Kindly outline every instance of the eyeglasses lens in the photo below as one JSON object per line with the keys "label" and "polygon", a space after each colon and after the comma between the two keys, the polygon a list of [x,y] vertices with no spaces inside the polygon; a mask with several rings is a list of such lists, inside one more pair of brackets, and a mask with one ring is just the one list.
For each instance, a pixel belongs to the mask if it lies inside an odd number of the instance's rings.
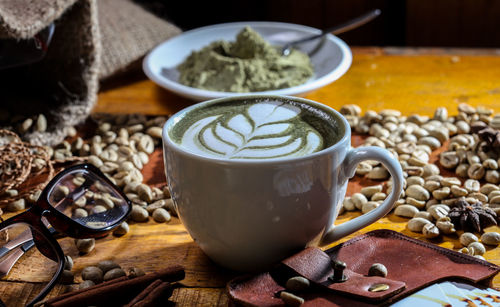
{"label": "eyeglasses lens", "polygon": [[109,185],[103,180],[95,174],[84,169],[76,170],[63,176],[53,187],[49,193],[49,203],[56,209],[80,224],[91,228],[98,229],[104,228],[116,224],[122,217],[126,215],[129,207],[127,202],[113,186]]}
{"label": "eyeglasses lens", "polygon": [[[26,305],[40,295],[47,291],[50,282],[55,276],[60,265],[57,253],[52,246],[43,235],[38,233],[28,225],[23,223],[17,223],[0,230],[0,276],[3,281],[8,281],[10,282],[0,283],[0,294],[3,302],[7,306],[22,306]],[[33,285],[28,296],[26,293],[26,284],[21,282],[28,282]],[[40,252],[35,245],[40,247],[44,252]],[[32,240],[35,236],[36,243]],[[4,293],[9,295],[1,295]]]}

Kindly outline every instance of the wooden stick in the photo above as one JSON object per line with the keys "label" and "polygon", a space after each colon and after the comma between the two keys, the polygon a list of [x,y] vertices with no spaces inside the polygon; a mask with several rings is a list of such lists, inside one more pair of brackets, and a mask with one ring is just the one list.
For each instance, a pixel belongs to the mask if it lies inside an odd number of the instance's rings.
{"label": "wooden stick", "polygon": [[149,293],[155,289],[158,286],[163,283],[163,281],[159,279],[157,279],[147,287],[140,293],[131,301],[127,304],[122,307],[131,307],[135,304],[147,297]]}
{"label": "wooden stick", "polygon": [[160,304],[172,294],[172,284],[167,282],[162,282],[157,286],[149,293],[148,293],[146,297],[135,304],[131,307],[151,307],[164,305],[166,304]]}

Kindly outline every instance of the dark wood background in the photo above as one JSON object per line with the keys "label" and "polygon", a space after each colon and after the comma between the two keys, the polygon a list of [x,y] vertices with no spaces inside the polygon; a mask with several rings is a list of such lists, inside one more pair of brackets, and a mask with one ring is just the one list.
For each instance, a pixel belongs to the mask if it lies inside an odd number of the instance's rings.
{"label": "dark wood background", "polygon": [[288,22],[312,26],[318,28],[325,28],[340,23],[374,8],[381,8],[382,14],[378,19],[367,25],[339,36],[351,45],[394,46],[434,46],[457,47],[500,47],[500,0],[231,0],[212,1],[168,0],[137,0],[157,14],[173,22],[185,30],[212,24],[236,21],[275,21]]}

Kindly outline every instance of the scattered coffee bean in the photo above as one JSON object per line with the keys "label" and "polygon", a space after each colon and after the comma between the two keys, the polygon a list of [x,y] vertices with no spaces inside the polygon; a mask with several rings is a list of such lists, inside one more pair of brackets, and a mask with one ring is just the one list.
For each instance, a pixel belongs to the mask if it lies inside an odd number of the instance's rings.
{"label": "scattered coffee bean", "polygon": [[281,291],[280,293],[280,297],[287,306],[297,306],[297,307],[303,304],[304,303],[304,299],[298,296],[291,293],[285,291]]}
{"label": "scattered coffee bean", "polygon": [[7,204],[6,209],[7,211],[14,212],[20,211],[26,209],[26,202],[24,198],[20,198],[20,199],[10,202]]}
{"label": "scattered coffee bean", "polygon": [[388,273],[387,269],[383,264],[379,263],[375,263],[371,265],[368,272],[368,276],[375,276],[386,277]]}
{"label": "scattered coffee bean", "polygon": [[104,273],[105,273],[112,269],[117,268],[121,268],[120,265],[115,262],[111,260],[102,260],[104,261],[100,261],[97,265],[102,271]]}
{"label": "scattered coffee bean", "polygon": [[94,284],[98,284],[102,282],[103,280],[103,276],[104,276],[103,272],[99,267],[95,266],[90,266],[86,267],[82,270],[81,275],[83,280],[90,280],[94,282]]}
{"label": "scattered coffee bean", "polygon": [[423,235],[427,238],[434,238],[438,236],[439,236],[440,232],[438,227],[435,225],[431,223],[427,223],[429,224],[424,225],[422,229],[422,231]]}
{"label": "scattered coffee bean", "polygon": [[475,255],[483,255],[486,251],[486,250],[483,244],[479,242],[472,242],[466,247],[470,250],[468,251],[474,251],[470,254]]}
{"label": "scattered coffee bean", "polygon": [[59,282],[62,284],[72,284],[74,281],[74,273],[69,270],[64,269],[61,274],[60,279],[59,277]]}
{"label": "scattered coffee bean", "polygon": [[467,246],[473,242],[478,242],[478,238],[474,234],[469,232],[466,232],[462,234],[459,239],[460,242],[463,246]]}
{"label": "scattered coffee bean", "polygon": [[85,280],[81,283],[80,283],[78,288],[81,290],[81,289],[85,289],[96,285],[95,284],[92,280]]}
{"label": "scattered coffee bean", "polygon": [[129,232],[129,226],[127,222],[123,222],[113,231],[113,235],[118,236],[122,236]]}
{"label": "scattered coffee bean", "polygon": [[496,232],[487,232],[481,235],[481,241],[483,244],[496,246],[500,244],[500,233]]}
{"label": "scattered coffee bean", "polygon": [[79,252],[85,254],[89,253],[90,252],[94,249],[95,245],[95,240],[94,238],[91,238],[87,239],[77,239],[76,242],[76,246]]}
{"label": "scattered coffee bean", "polygon": [[104,274],[103,281],[107,281],[124,276],[126,276],[126,274],[124,270],[120,268],[115,268],[108,271]]}
{"label": "scattered coffee bean", "polygon": [[285,288],[289,291],[295,293],[303,291],[309,288],[310,284],[309,280],[305,278],[300,276],[296,276],[291,278],[287,280]]}
{"label": "scattered coffee bean", "polygon": [[65,255],[65,262],[64,269],[67,270],[71,271],[72,267],[73,269],[73,264],[74,264],[73,260],[70,255]]}
{"label": "scattered coffee bean", "polygon": [[431,223],[429,220],[422,218],[413,218],[409,220],[407,224],[408,229],[415,232],[422,232],[424,225]]}
{"label": "scattered coffee bean", "polygon": [[407,205],[401,205],[395,208],[394,213],[395,215],[403,217],[412,218],[420,211],[414,206],[410,205],[405,204]]}
{"label": "scattered coffee bean", "polygon": [[171,217],[167,210],[166,210],[163,208],[159,208],[155,209],[152,215],[153,218],[156,222],[161,223],[167,222],[171,220]]}
{"label": "scattered coffee bean", "polygon": [[128,276],[129,278],[133,278],[145,275],[145,273],[142,269],[135,267],[133,267],[129,269],[128,274],[129,272]]}
{"label": "scattered coffee bean", "polygon": [[138,205],[133,205],[132,208],[131,213],[130,215],[133,221],[138,222],[146,222],[148,219],[149,215],[146,209]]}

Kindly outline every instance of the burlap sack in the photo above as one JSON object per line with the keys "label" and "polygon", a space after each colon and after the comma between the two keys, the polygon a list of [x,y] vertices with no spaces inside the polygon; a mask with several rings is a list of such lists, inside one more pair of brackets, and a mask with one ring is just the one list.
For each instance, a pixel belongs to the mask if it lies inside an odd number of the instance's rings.
{"label": "burlap sack", "polygon": [[44,132],[29,131],[22,137],[34,144],[53,145],[61,142],[66,135],[67,127],[76,125],[84,121],[96,103],[99,77],[106,78],[129,67],[132,63],[136,62],[155,45],[180,32],[178,28],[154,16],[128,0],[0,0],[0,38],[29,39],[54,21],[56,27],[52,41],[43,60],[37,63],[17,68],[0,70],[0,89],[2,94],[0,102],[0,118],[9,119],[0,124],[5,126],[19,115],[23,117],[44,113],[48,120],[48,129]]}
{"label": "burlap sack", "polygon": [[102,63],[99,75],[101,80],[121,72],[127,71],[130,69],[140,69],[142,57],[155,46],[173,36],[177,35],[181,32],[180,29],[148,12],[132,2],[127,0],[101,0],[98,2],[99,14],[99,22],[102,40]]}

